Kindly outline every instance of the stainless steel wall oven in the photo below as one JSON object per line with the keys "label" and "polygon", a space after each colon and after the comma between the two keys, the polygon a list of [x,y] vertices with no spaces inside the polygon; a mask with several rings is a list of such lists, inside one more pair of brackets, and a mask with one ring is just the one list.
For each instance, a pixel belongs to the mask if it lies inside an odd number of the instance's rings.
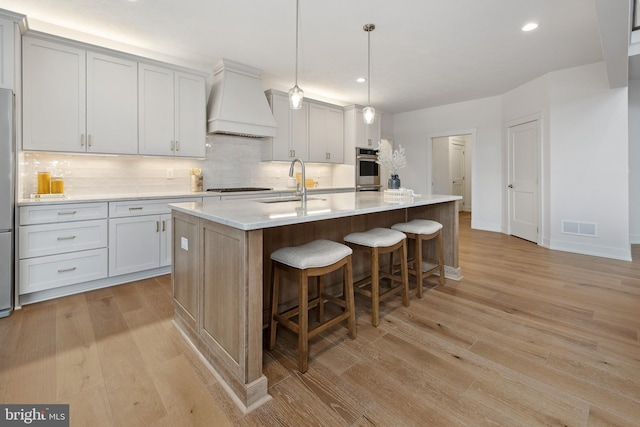
{"label": "stainless steel wall oven", "polygon": [[378,163],[376,163],[377,157],[377,150],[364,148],[356,148],[356,191],[380,191],[381,187],[380,182],[380,167]]}

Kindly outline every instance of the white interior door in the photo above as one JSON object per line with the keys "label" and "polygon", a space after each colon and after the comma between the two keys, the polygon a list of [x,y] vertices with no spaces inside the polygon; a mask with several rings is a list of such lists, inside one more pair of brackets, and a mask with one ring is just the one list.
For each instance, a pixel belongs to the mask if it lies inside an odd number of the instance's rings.
{"label": "white interior door", "polygon": [[539,161],[538,157],[539,149],[538,120],[514,126],[508,128],[509,172],[509,181],[508,185],[509,197],[509,226],[510,234],[530,241],[537,242],[538,226],[538,167]]}
{"label": "white interior door", "polygon": [[[449,157],[451,188],[451,194],[463,197],[464,198],[465,163],[465,144],[459,142],[451,141],[449,144]],[[460,200],[457,205],[459,211],[462,209],[464,200]]]}
{"label": "white interior door", "polygon": [[449,175],[449,137],[437,137],[432,139],[432,194],[441,194],[443,195],[450,194],[451,190],[451,183]]}

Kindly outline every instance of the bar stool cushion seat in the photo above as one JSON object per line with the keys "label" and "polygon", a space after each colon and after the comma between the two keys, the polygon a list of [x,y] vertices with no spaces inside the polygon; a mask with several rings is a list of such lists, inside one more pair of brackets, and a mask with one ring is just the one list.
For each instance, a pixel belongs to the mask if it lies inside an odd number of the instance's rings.
{"label": "bar stool cushion seat", "polygon": [[405,223],[400,223],[396,224],[391,227],[392,229],[407,233],[420,234],[432,234],[443,228],[442,224],[436,221],[430,220],[419,219],[415,219]]}
{"label": "bar stool cushion seat", "polygon": [[344,241],[362,246],[373,247],[386,247],[394,245],[407,238],[405,234],[399,231],[393,230],[386,228],[374,228],[364,232],[358,232],[349,234],[343,238]]}
{"label": "bar stool cushion seat", "polygon": [[347,256],[353,253],[352,248],[337,242],[319,239],[300,246],[280,248],[271,254],[271,259],[294,268],[302,269],[324,267],[335,263]]}

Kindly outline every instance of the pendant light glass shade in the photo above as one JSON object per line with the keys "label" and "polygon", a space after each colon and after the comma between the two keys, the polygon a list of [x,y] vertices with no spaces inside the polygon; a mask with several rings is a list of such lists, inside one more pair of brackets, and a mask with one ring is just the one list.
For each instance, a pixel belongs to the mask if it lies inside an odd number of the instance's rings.
{"label": "pendant light glass shade", "polygon": [[302,101],[304,97],[304,91],[296,85],[289,90],[289,104],[291,109],[300,109],[302,105]]}
{"label": "pendant light glass shade", "polygon": [[298,37],[299,7],[299,0],[296,0],[296,52],[295,59],[296,57],[295,70],[295,83],[294,87],[289,90],[289,103],[291,109],[300,109],[302,105],[302,101],[304,97],[304,92],[298,85]]}
{"label": "pendant light glass shade", "polygon": [[370,98],[370,73],[371,69],[370,62],[371,55],[370,42],[370,34],[375,28],[375,24],[367,24],[362,28],[368,33],[368,76],[367,80],[368,90],[368,106],[363,109],[363,116],[365,124],[372,124],[375,119],[375,109],[371,107]]}
{"label": "pendant light glass shade", "polygon": [[374,108],[369,106],[370,107],[365,107],[363,110],[363,114],[364,122],[367,124],[371,124],[374,122],[375,116],[375,110]]}

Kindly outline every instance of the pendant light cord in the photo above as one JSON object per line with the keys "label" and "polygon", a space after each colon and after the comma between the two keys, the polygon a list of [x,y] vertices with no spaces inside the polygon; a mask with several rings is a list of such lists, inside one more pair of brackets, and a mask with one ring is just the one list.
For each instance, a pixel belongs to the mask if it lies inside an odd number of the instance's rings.
{"label": "pendant light cord", "polygon": [[370,40],[371,30],[367,30],[368,38],[368,75],[367,79],[368,85],[368,106],[370,106],[370,71],[371,67],[370,66],[370,55],[371,57],[370,50]]}
{"label": "pendant light cord", "polygon": [[296,0],[296,53],[295,58],[296,56],[295,73],[295,85],[297,88],[298,78],[298,54],[299,50],[298,45],[298,35],[299,29],[298,31],[299,19],[299,0]]}

